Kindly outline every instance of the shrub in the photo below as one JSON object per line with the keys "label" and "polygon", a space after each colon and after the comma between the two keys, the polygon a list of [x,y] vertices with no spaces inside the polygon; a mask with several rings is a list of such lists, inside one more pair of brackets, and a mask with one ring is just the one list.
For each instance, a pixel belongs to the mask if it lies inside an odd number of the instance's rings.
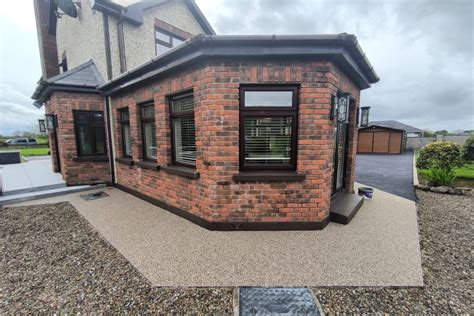
{"label": "shrub", "polygon": [[1,139],[0,140],[0,147],[4,147],[9,145],[8,144],[5,140]]}
{"label": "shrub", "polygon": [[461,167],[464,163],[461,154],[461,146],[455,143],[451,142],[435,142],[428,145],[421,149],[420,154],[416,162],[416,166],[421,169],[442,169],[446,171],[451,171],[457,167]]}
{"label": "shrub", "polygon": [[474,136],[472,136],[468,138],[464,144],[462,150],[462,158],[466,161],[474,161]]}
{"label": "shrub", "polygon": [[436,168],[432,168],[428,174],[427,173],[428,181],[428,185],[433,186],[451,186],[454,181],[456,177],[453,170],[449,170]]}

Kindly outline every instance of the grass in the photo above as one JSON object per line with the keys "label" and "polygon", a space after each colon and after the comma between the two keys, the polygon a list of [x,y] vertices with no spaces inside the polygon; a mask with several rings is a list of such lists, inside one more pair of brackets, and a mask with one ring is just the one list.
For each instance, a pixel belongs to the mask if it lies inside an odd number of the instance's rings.
{"label": "grass", "polygon": [[49,154],[49,148],[26,148],[16,149],[12,149],[8,147],[0,147],[0,151],[15,151],[19,150],[22,156],[28,157],[29,156],[44,156]]}
{"label": "grass", "polygon": [[[470,187],[474,187],[474,161],[469,161],[463,166],[459,168],[454,168],[454,172],[456,176],[456,180],[454,181],[454,185],[457,186]],[[423,169],[417,169],[420,182],[423,183],[427,183],[428,176],[431,171]],[[416,159],[419,155],[419,151],[415,151]]]}

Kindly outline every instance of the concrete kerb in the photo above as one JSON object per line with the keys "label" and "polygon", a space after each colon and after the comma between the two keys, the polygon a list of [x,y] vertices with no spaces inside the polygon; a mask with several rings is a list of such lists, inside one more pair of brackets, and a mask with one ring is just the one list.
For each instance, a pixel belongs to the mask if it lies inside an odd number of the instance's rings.
{"label": "concrete kerb", "polygon": [[418,176],[416,165],[416,150],[414,150],[413,157],[413,184],[415,187],[419,185],[419,181]]}

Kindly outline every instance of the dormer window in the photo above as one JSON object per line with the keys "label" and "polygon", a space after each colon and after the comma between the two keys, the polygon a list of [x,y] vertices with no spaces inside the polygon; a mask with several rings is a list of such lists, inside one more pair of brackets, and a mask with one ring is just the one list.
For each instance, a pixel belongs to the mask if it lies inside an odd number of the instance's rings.
{"label": "dormer window", "polygon": [[185,39],[181,38],[162,29],[156,27],[155,31],[156,53],[156,55],[160,55],[164,53],[173,47],[177,46],[185,41]]}

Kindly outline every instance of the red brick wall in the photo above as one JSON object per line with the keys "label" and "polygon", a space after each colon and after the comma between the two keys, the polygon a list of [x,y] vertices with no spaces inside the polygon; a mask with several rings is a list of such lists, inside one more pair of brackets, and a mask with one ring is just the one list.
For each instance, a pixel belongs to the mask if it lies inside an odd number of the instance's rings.
{"label": "red brick wall", "polygon": [[[283,63],[239,60],[231,62],[213,61],[173,75],[156,79],[140,87],[135,87],[113,97],[112,101],[115,127],[115,145],[117,157],[121,157],[121,144],[117,108],[130,107],[133,146],[133,160],[141,159],[140,132],[137,103],[153,99],[155,103],[158,147],[158,164],[167,166],[171,161],[169,110],[165,95],[189,88],[194,88],[197,156],[197,169],[201,178],[193,180],[170,174],[163,170],[158,171],[117,164],[117,183],[204,218],[209,221],[256,222],[320,221],[328,217],[330,202],[333,161],[334,135],[334,121],[330,121],[331,95],[339,88],[354,95],[358,106],[359,91],[344,74],[329,62],[306,62],[294,60]],[[286,82],[301,83],[299,94],[299,116],[297,173],[306,174],[306,179],[300,182],[256,183],[237,183],[231,178],[239,172],[239,83],[282,83]],[[355,118],[356,108],[351,111],[351,132],[348,171],[348,188],[352,189],[356,138]]]}
{"label": "red brick wall", "polygon": [[57,49],[56,36],[48,34],[49,0],[34,0],[34,6],[38,40],[41,61],[42,69],[42,78],[45,80],[59,73],[58,62],[58,54]]}
{"label": "red brick wall", "polygon": [[[46,113],[53,113],[57,115],[58,121],[58,136],[59,152],[61,167],[61,172],[65,181],[69,185],[87,184],[111,182],[110,166],[108,161],[94,162],[90,161],[84,162],[77,162],[72,160],[77,156],[76,140],[74,128],[73,110],[104,111],[104,98],[97,94],[72,92],[60,92],[58,91],[53,93],[46,105]],[[57,165],[54,138],[52,133],[49,133],[49,139],[51,146],[51,152],[53,159],[53,170],[57,171]]]}

